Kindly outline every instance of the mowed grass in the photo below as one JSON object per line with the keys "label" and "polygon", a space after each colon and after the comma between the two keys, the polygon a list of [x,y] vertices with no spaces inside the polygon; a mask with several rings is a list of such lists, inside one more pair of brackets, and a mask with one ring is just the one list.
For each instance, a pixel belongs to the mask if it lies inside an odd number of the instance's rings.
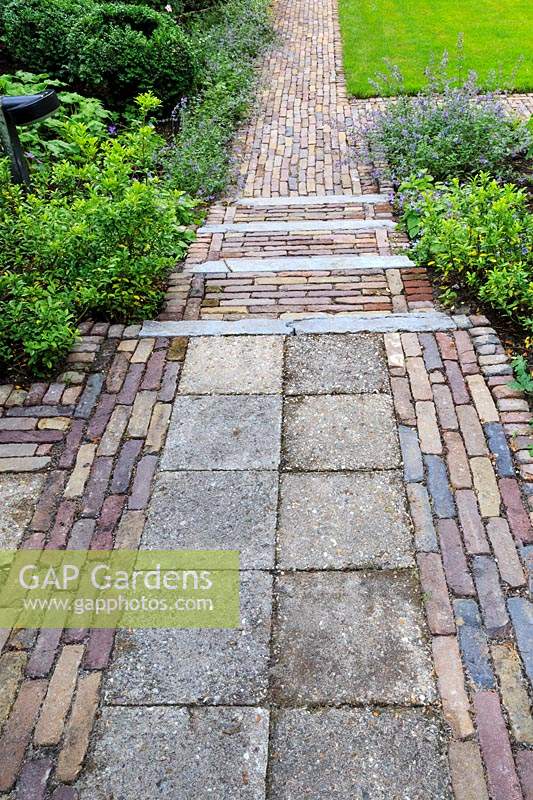
{"label": "mowed grass", "polygon": [[339,0],[341,27],[344,51],[344,61],[349,93],[361,97],[375,96],[376,91],[369,82],[385,65],[384,59],[388,59],[402,70],[407,92],[416,92],[424,83],[424,70],[432,58],[440,59],[446,49],[449,54],[452,68],[457,56],[457,42],[460,34],[463,38],[464,70],[476,70],[481,86],[493,88],[490,73],[496,71],[500,76],[496,82],[503,89],[522,56],[523,62],[515,74],[512,89],[524,91],[533,90],[533,2],[529,0],[429,0]]}

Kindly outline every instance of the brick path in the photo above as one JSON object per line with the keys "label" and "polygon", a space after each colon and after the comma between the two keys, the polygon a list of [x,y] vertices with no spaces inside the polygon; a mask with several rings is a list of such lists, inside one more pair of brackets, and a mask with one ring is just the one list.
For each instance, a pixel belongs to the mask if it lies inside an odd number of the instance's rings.
{"label": "brick path", "polygon": [[59,381],[28,389],[0,386],[0,458],[1,546],[92,548],[235,548],[241,551],[242,627],[236,631],[160,631],[118,632],[73,630],[0,632],[0,789],[9,800],[251,799],[530,800],[533,796],[533,726],[530,703],[533,668],[532,608],[527,579],[533,572],[533,475],[528,406],[521,394],[508,387],[512,369],[493,329],[484,317],[449,317],[434,310],[427,276],[407,260],[385,195],[350,146],[356,112],[345,100],[335,3],[294,0],[278,6],[279,41],[264,62],[263,87],[254,119],[240,141],[240,196],[213,208],[183,270],[174,274],[162,319],[143,328],[88,324]]}

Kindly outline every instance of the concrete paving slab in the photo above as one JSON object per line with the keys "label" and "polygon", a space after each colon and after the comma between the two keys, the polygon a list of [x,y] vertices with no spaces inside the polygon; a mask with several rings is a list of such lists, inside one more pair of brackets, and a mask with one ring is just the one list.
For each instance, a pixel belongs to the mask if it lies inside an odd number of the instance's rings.
{"label": "concrete paving slab", "polygon": [[414,562],[412,554],[413,544],[400,472],[344,473],[308,473],[284,474],[281,485],[278,539],[279,564],[282,569],[339,569],[373,567],[384,568],[412,566]]}
{"label": "concrete paving slab", "polygon": [[396,269],[413,267],[414,263],[406,256],[384,256],[369,254],[367,255],[341,256],[291,256],[272,258],[229,258],[209,261],[191,266],[191,270],[196,273],[245,272],[267,272],[308,271],[319,271],[340,270],[344,271],[378,269]]}
{"label": "concrete paving slab", "polygon": [[5,474],[0,474],[0,549],[16,549],[21,541],[26,527],[33,515],[34,507],[38,500],[46,478],[44,474]]}
{"label": "concrete paving slab", "polygon": [[305,335],[287,338],[285,365],[285,393],[290,395],[307,394],[364,393],[390,391],[386,358],[382,338],[348,334],[334,334],[326,336]]}
{"label": "concrete paving slab", "polygon": [[162,470],[276,470],[279,463],[281,416],[281,398],[274,396],[233,396],[221,395],[212,397],[194,396],[178,396],[175,400],[161,466]]}
{"label": "concrete paving slab", "polygon": [[425,626],[418,580],[415,571],[403,570],[396,572],[381,571],[361,572],[323,572],[284,574],[276,581],[277,615],[274,630],[274,651],[272,675],[272,693],[275,701],[281,705],[372,704],[428,704],[436,698],[430,657],[424,642]]}
{"label": "concrete paving slab", "polygon": [[106,702],[115,705],[191,704],[230,705],[250,705],[263,703],[267,694],[272,584],[272,578],[268,573],[256,571],[250,572],[242,571],[241,576],[241,629],[148,629],[132,631],[120,630],[117,635],[111,666],[106,673],[104,688]]}
{"label": "concrete paving slab", "polygon": [[283,339],[275,336],[244,336],[240,337],[204,337],[194,338],[189,344],[179,386],[179,393],[184,394],[271,394],[281,393],[283,356]]}
{"label": "concrete paving slab", "polygon": [[344,195],[297,195],[274,197],[243,197],[239,198],[235,201],[235,205],[251,207],[283,207],[325,205],[375,204],[390,202],[390,195],[385,194],[369,193],[370,194]]}
{"label": "concrete paving slab", "polygon": [[284,405],[284,467],[290,470],[316,471],[372,469],[392,469],[400,466],[400,454],[392,401],[388,395],[327,395],[323,396],[286,398]]}
{"label": "concrete paving slab", "polygon": [[148,800],[152,798],[160,800],[194,800],[228,797],[237,800],[264,800],[269,720],[268,711],[260,708],[239,709],[233,708],[108,708],[103,708],[97,726],[90,766],[77,784],[80,800]]}
{"label": "concrete paving slab", "polygon": [[163,472],[158,475],[148,509],[147,520],[142,539],[142,549],[216,549],[239,550],[241,569],[271,569],[274,565],[274,558],[278,488],[278,474],[274,472],[231,472]]}
{"label": "concrete paving slab", "polygon": [[202,226],[197,231],[198,235],[218,233],[241,233],[245,234],[279,232],[322,231],[355,231],[378,230],[393,230],[397,227],[394,221],[387,219],[372,220],[330,219],[332,220],[316,221],[277,221],[273,220],[266,222],[257,221],[245,223],[209,224]]}
{"label": "concrete paving slab", "polygon": [[421,800],[452,800],[447,763],[442,741],[443,733],[437,717],[430,712],[420,709],[288,709],[275,712],[271,742],[271,792],[268,800],[294,800],[302,798],[317,800]]}

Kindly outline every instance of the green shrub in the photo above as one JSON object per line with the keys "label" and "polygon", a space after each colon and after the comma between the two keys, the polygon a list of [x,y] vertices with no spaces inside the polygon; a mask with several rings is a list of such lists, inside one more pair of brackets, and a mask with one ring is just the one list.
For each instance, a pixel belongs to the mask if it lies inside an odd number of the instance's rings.
{"label": "green shrub", "polygon": [[427,175],[406,181],[400,188],[399,200],[403,217],[412,236],[416,237],[412,253],[417,264],[431,266],[449,290],[465,289],[468,293],[533,333],[533,215],[528,211],[526,193],[512,184],[501,185],[487,174],[480,174],[462,185],[454,178],[449,185],[436,183]]}
{"label": "green shrub", "polygon": [[187,36],[168,14],[160,13],[145,6],[107,3],[97,6],[74,24],[68,38],[69,52],[69,67],[72,79],[81,83],[89,93],[104,97],[110,104],[123,106],[133,95],[141,91],[154,91],[167,107],[172,107],[191,87],[195,74],[193,51]]}
{"label": "green shrub", "polygon": [[85,97],[74,92],[63,90],[65,84],[58,80],[53,80],[46,74],[36,74],[18,70],[14,75],[0,75],[0,95],[15,95],[36,93],[54,86],[58,92],[61,105],[55,114],[36,124],[19,128],[20,140],[34,168],[46,168],[49,160],[68,157],[75,157],[78,153],[78,149],[74,143],[64,141],[62,137],[65,123],[82,123],[90,135],[102,139],[108,136],[108,124],[111,119],[111,113],[105,109],[99,100]]}
{"label": "green shrub", "polygon": [[190,25],[189,34],[195,45],[198,59],[197,96],[181,106],[179,117],[180,129],[174,143],[162,154],[166,171],[179,187],[191,193],[210,198],[222,192],[227,183],[231,165],[231,143],[236,127],[245,116],[251,101],[254,79],[253,61],[273,37],[268,0],[230,0],[225,4],[206,14],[194,15],[195,21]]}
{"label": "green shrub", "polygon": [[460,86],[445,81],[437,86],[430,83],[425,91],[414,97],[400,96],[376,114],[368,134],[373,159],[383,164],[382,171],[397,184],[413,173],[426,169],[437,181],[456,177],[463,179],[482,171],[506,179],[513,176],[513,158],[526,152],[532,140],[526,124],[507,115],[502,100],[497,96],[480,97],[475,78],[472,77]]}
{"label": "green shrub", "polygon": [[28,69],[52,73],[54,77],[64,78],[87,93],[104,99],[109,106],[123,108],[136,93],[150,90],[156,92],[166,106],[170,108],[191,88],[195,74],[195,61],[192,47],[185,33],[167,12],[160,13],[144,5],[131,5],[123,3],[99,3],[92,0],[9,0],[1,12],[3,27],[2,39],[8,56]]}
{"label": "green shrub", "polygon": [[[31,192],[25,194],[20,187],[9,183],[5,159],[0,166],[0,368],[17,372],[25,369],[38,376],[49,374],[66,355],[76,333],[76,323],[86,316],[109,320],[133,322],[154,316],[162,299],[167,274],[178,259],[182,258],[193,236],[188,226],[194,221],[194,203],[183,193],[173,190],[154,173],[154,159],[163,142],[150,125],[137,123],[114,138],[98,142],[81,122],[65,125],[64,134],[67,142],[75,143],[79,153],[76,159],[56,161],[46,173],[37,173]],[[140,99],[146,109],[153,98],[146,96]]]}

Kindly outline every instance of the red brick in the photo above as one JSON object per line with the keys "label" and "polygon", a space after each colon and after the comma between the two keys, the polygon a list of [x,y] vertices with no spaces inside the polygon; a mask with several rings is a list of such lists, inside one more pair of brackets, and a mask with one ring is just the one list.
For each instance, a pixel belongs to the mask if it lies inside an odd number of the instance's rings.
{"label": "red brick", "polygon": [[46,680],[27,680],[22,685],[20,691],[9,718],[6,723],[0,743],[0,763],[3,767],[0,771],[0,791],[8,791],[13,786],[24,756],[40,706],[46,692],[47,684]]}
{"label": "red brick", "polygon": [[480,691],[474,697],[474,705],[476,717],[478,736],[487,772],[489,791],[493,800],[524,800],[516,772],[504,718],[502,714],[500,703],[496,692],[490,691]]}
{"label": "red brick", "polygon": [[514,478],[503,478],[499,480],[500,492],[506,509],[506,513],[509,524],[513,534],[519,543],[526,543],[533,542],[533,531],[530,520],[523,503],[518,483]]}

